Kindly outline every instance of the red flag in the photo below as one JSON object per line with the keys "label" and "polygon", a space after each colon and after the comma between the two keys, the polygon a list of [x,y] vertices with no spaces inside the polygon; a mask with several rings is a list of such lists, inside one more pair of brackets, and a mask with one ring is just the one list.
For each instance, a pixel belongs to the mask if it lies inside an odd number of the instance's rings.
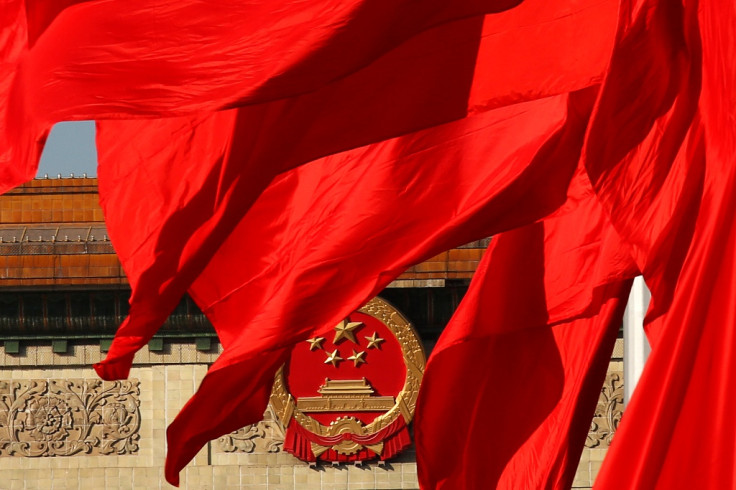
{"label": "red flag", "polygon": [[[112,143],[111,150],[100,148],[102,198],[113,240],[119,247],[134,289],[131,315],[121,328],[106,361],[96,367],[104,378],[126,376],[133,353],[151,337],[180,296],[207,263],[234,226],[267,181],[283,169],[321,155],[483,111],[518,100],[527,100],[594,84],[603,68],[612,31],[600,26],[612,26],[614,4],[541,6],[532,4],[499,16],[464,20],[421,34],[357,73],[321,90],[298,98],[240,109],[230,120],[222,114],[218,122],[195,118],[157,122],[163,133],[146,130],[146,123],[105,123],[100,126],[100,140]],[[195,398],[185,411],[179,429],[171,431],[170,478],[205,441],[253,418],[263,407],[255,395],[227,419],[213,415],[210,404],[221,394],[219,382],[237,384],[238,375],[266,381],[268,368],[256,375],[245,367],[250,358],[230,353],[244,369],[215,370],[202,386],[204,394]],[[338,291],[357,295],[339,306],[352,309],[406,267],[450,240],[443,235],[443,242],[428,242],[385,272],[380,281],[364,285],[367,275],[355,274],[360,294],[349,288]],[[250,271],[275,262],[269,254],[252,261],[242,273],[234,274],[231,263],[210,287],[216,294],[229,294],[228,278],[244,281]],[[197,156],[200,146],[220,157],[174,181],[169,177],[187,151]],[[218,304],[218,317],[210,313],[225,344],[246,322],[240,311],[236,315]],[[148,200],[131,199],[124,187],[132,181],[140,189],[153,189]],[[390,152],[397,141],[362,149],[362,159]],[[113,209],[123,202],[146,220],[145,227]],[[539,65],[564,67],[552,77],[546,72],[519,67],[518,61],[523,59],[529,68]],[[460,124],[439,129],[442,138],[468,128]],[[187,143],[194,150],[166,149],[162,141]],[[428,146],[431,131],[411,137]],[[264,392],[263,384],[256,383],[242,393]],[[551,179],[568,179],[568,174],[558,167]],[[241,244],[270,235],[252,232]],[[272,251],[281,238],[277,233],[264,250]],[[284,335],[285,346],[306,331]],[[329,319],[320,324],[322,313],[307,328],[334,323]],[[298,135],[291,146],[283,144],[283,135]],[[451,238],[456,245],[471,239],[470,234]],[[275,301],[260,317],[266,319],[280,303]],[[567,135],[562,141],[551,140],[548,147],[569,143]],[[517,137],[526,137],[527,129],[505,143],[515,145]],[[222,136],[236,133],[238,137],[226,143]],[[521,224],[542,214],[517,219]],[[579,43],[580,37],[591,40],[586,47]],[[387,263],[373,262],[373,266],[388,267]],[[339,247],[324,248],[338,254]],[[290,286],[302,292],[305,285]],[[266,285],[258,293],[274,289]],[[201,411],[202,402],[211,409]],[[281,218],[269,221],[278,226]],[[291,325],[283,319],[279,325]]]}
{"label": "red flag", "polygon": [[[0,89],[0,193],[33,177],[43,143],[52,124],[61,120],[168,117],[209,112],[223,108],[281,101],[278,110],[294,120],[328,112],[344,126],[338,139],[324,123],[301,127],[270,161],[291,160],[290,147],[301,162],[455,119],[471,111],[583,88],[602,73],[614,30],[616,1],[569,0],[559,3],[530,0],[520,7],[485,19],[482,13],[505,11],[520,0],[411,1],[381,2],[321,0],[314,2],[292,0],[216,3],[191,0],[159,0],[132,5],[124,1],[81,0],[25,1],[7,2],[6,33],[21,29],[31,49],[2,56],[3,78]],[[472,73],[481,35],[484,39],[478,77]],[[373,103],[378,96],[386,105]],[[346,142],[347,135],[359,142]]]}
{"label": "red flag", "polygon": [[51,125],[37,120],[29,114],[15,111],[20,103],[17,74],[24,61],[26,61],[35,42],[56,15],[65,8],[84,0],[57,0],[51,1],[19,0],[7,0],[0,3],[0,194],[31,179],[35,176],[41,152]]}
{"label": "red flag", "polygon": [[[446,40],[446,52],[475,35],[473,48],[477,48],[479,29],[466,26],[464,35],[442,33],[444,25],[465,19],[480,26],[484,13],[504,11],[520,0],[468,0],[457,2],[403,0],[392,2],[368,2],[364,0],[291,0],[219,3],[190,0],[159,0],[148,2],[58,0],[47,2],[26,0],[30,49],[17,59],[3,58],[7,85],[1,99],[7,111],[0,144],[5,151],[0,167],[26,166],[35,171],[39,150],[32,145],[41,144],[50,126],[59,120],[178,116],[311,95],[328,100],[342,90],[352,90],[353,99],[368,99],[396,81],[392,67],[414,62],[417,51],[425,57],[437,49],[437,41],[422,45],[430,38]],[[585,33],[592,40],[586,47],[591,54],[608,48],[597,40],[610,41],[610,32],[615,2],[608,2],[603,10],[590,0],[569,0],[558,6],[545,7],[545,2],[499,18],[506,30],[488,44],[502,46],[523,58],[530,43],[520,42],[520,53],[513,42],[520,20],[530,39],[546,31],[561,44],[570,38],[554,35],[561,24],[572,24],[568,14],[581,20],[574,29],[567,29],[572,37]],[[344,87],[343,80],[376,64],[383,64],[382,78],[361,87]],[[573,45],[578,54],[560,64],[570,72],[581,66],[587,70],[589,56],[580,45]],[[467,83],[471,74],[452,70],[420,81]],[[466,85],[462,91],[450,90],[430,105],[436,110],[470,89]],[[0,182],[1,192],[31,177],[32,170]],[[428,112],[422,106],[398,104],[396,110]],[[463,48],[454,51],[461,61],[476,51]],[[540,89],[539,84],[521,84],[516,88],[521,92]],[[606,25],[609,29],[589,34],[592,18],[596,26]],[[547,76],[552,93],[562,80]],[[522,71],[508,70],[508,76],[530,78]],[[507,76],[500,76],[500,86],[508,96]],[[466,103],[455,108],[454,118],[466,111]],[[540,46],[541,52],[556,53],[548,43]],[[26,22],[14,14],[7,17],[8,21]],[[385,55],[396,51],[388,61],[380,61]],[[551,64],[562,58],[551,55]],[[438,121],[430,118],[424,127]],[[597,21],[603,15],[609,23]],[[423,82],[413,89],[422,91]]]}
{"label": "red flag", "polygon": [[[46,133],[28,128],[29,132],[22,132],[11,122],[9,114],[11,94],[18,65],[28,50],[29,25],[26,19],[25,4],[23,0],[11,0],[0,3],[0,136],[0,187],[1,193],[34,177],[40,151]],[[38,148],[36,139],[40,140]],[[14,132],[18,133],[10,139]]]}
{"label": "red flag", "polygon": [[58,120],[84,113],[106,118],[128,115],[181,115],[284,98],[312,91],[361,69],[389,51],[417,35],[448,22],[487,13],[504,11],[518,4],[519,0],[467,0],[448,4],[439,0],[379,2],[360,0],[292,0],[213,2],[186,0],[155,0],[134,4],[119,0],[35,2],[28,0],[30,14],[46,27],[20,68],[19,81],[24,82],[23,91],[35,95],[29,106],[43,108],[51,112],[41,117]]}
{"label": "red flag", "polygon": [[596,190],[622,236],[633,245],[634,255],[652,292],[652,310],[665,310],[674,291],[678,273],[689,244],[683,236],[691,235],[695,217],[692,211],[700,199],[702,191],[703,165],[686,161],[673,162],[696,114],[700,87],[700,51],[696,24],[684,17],[683,7],[677,3],[653,0],[644,2],[636,10],[633,2],[625,2],[622,7],[619,33],[604,89],[600,96],[585,148],[586,165]]}
{"label": "red flag", "polygon": [[[443,25],[418,35],[356,73],[307,95],[243,108],[229,116],[198,116],[154,122],[108,121],[98,126],[101,197],[114,243],[122,257],[133,288],[131,312],[106,360],[97,368],[104,378],[125,377],[133,354],[152,335],[264,187],[279,172],[318,157],[478,113],[519,100],[527,100],[588,86],[597,80],[605,66],[606,54],[613,35],[614,3],[533,4],[495,16],[476,17]],[[547,72],[531,70],[537,65],[565,67],[552,78]],[[145,201],[131,196],[140,185],[148,189]],[[189,168],[182,162],[188,153],[196,163]],[[170,176],[179,169],[182,173],[181,183]],[[579,37],[589,38],[589,44],[581,48]]]}
{"label": "red flag", "polygon": [[[4,33],[23,31],[23,53],[2,53],[3,81],[0,92],[0,173],[0,193],[33,177],[42,145],[50,126],[59,120],[174,116],[280,100],[293,118],[328,111],[345,126],[342,138],[336,138],[319,124],[290,137],[300,146],[309,146],[317,155],[300,154],[301,162],[461,117],[466,111],[579,89],[590,84],[590,78],[600,76],[612,36],[617,1],[568,0],[559,4],[532,0],[504,14],[483,20],[483,13],[504,11],[520,0],[468,0],[450,4],[433,0],[428,2],[303,1],[233,2],[223,5],[191,0],[162,0],[136,5],[121,1],[54,0],[45,2],[16,0],[3,6]],[[375,107],[371,100],[386,91],[406,91],[405,86],[426,97],[405,97],[383,107],[381,134],[364,128],[375,120],[363,117],[359,106]],[[471,105],[467,98],[473,75],[472,67],[484,21],[484,61],[482,70],[494,72]],[[559,69],[553,74],[527,69],[535,65]],[[345,135],[350,133],[361,142],[345,145]],[[413,128],[400,128],[406,116],[413,118]],[[456,21],[466,24],[446,31],[445,26]],[[447,57],[454,53],[457,63],[447,66]],[[325,142],[341,147],[337,149],[324,148]],[[587,38],[585,47],[575,41]]]}
{"label": "red flag", "polygon": [[[574,94],[568,110],[567,95],[499,109],[403,137],[322,159],[284,174],[272,183],[225,241],[190,290],[192,295],[215,325],[225,350],[169,431],[168,480],[176,481],[178,472],[206,441],[259,418],[264,409],[271,378],[280,361],[280,349],[332,325],[379,291],[408,266],[452,246],[532,221],[554,210],[565,199],[566,189],[578,156],[593,93]],[[126,346],[128,331],[118,332],[120,345]]]}
{"label": "red flag", "polygon": [[733,226],[736,219],[736,174],[733,163],[736,152],[736,69],[732,61],[736,56],[736,7],[730,2],[688,1],[681,3],[650,0],[623,9],[622,29],[586,145],[587,164],[596,188],[623,237],[633,243],[646,280],[652,290],[652,303],[647,319],[652,352],[596,482],[597,488],[732,488],[736,483],[733,462],[736,457],[736,424],[730,414],[736,410],[736,397],[730,388],[735,380],[733,341],[736,258],[736,238]]}
{"label": "red flag", "polygon": [[569,488],[572,483],[626,303],[630,280],[637,272],[625,246],[611,226],[584,174],[579,172],[571,190],[571,198],[563,209],[541,222],[501,234],[493,240],[474,277],[469,290],[430,356],[418,401],[415,428],[419,477],[422,488],[474,489],[497,488]]}

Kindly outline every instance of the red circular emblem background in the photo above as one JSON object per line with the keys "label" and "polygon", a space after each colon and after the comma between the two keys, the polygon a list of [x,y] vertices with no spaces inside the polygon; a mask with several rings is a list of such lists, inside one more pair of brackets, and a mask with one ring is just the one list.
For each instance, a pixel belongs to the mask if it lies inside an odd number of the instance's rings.
{"label": "red circular emblem background", "polygon": [[278,418],[287,429],[283,449],[306,461],[319,460],[345,462],[392,457],[411,443],[407,426],[412,419],[426,359],[419,338],[410,323],[392,306],[380,298],[375,298],[339,323],[332,330],[298,344],[292,349],[289,359],[276,376],[270,401]]}
{"label": "red circular emblem background", "polygon": [[[297,401],[302,397],[320,397],[319,388],[324,385],[327,378],[334,380],[357,380],[365,378],[377,395],[396,397],[402,389],[406,376],[406,369],[400,344],[391,331],[377,319],[365,314],[356,312],[348,317],[348,322],[359,322],[364,324],[353,331],[357,344],[346,338],[333,344],[334,335],[327,334],[321,348],[310,350],[309,342],[303,342],[295,346],[285,367],[287,389]],[[351,415],[367,424],[373,421],[382,412],[350,412],[309,413],[322,424],[328,424],[340,416]],[[325,362],[327,354],[337,350],[339,355],[343,360],[337,362],[337,367]],[[367,348],[369,341],[364,337],[369,337],[376,332],[379,338],[385,340],[376,347]],[[365,352],[365,363],[357,363],[348,359],[354,352]]]}

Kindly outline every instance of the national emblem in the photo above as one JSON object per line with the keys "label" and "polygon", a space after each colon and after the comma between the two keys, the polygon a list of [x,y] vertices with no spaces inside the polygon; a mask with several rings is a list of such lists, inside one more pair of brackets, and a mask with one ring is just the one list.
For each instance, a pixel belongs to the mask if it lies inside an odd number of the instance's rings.
{"label": "national emblem", "polygon": [[[407,426],[412,419],[426,360],[420,340],[410,323],[390,304],[376,297],[336,326],[332,343],[320,337],[296,346],[286,364],[277,373],[270,401],[277,416],[286,428],[284,449],[306,461],[362,461],[378,457],[383,460],[390,458],[410,444]],[[363,335],[362,329],[373,335]],[[353,363],[340,363],[346,359]]]}

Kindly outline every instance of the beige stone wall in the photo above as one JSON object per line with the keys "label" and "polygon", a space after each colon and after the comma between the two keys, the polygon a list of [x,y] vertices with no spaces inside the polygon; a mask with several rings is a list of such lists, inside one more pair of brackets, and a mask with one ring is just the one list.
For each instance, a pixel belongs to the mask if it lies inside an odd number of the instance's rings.
{"label": "beige stone wall", "polygon": [[[130,374],[130,380],[138,383],[140,420],[138,449],[131,454],[100,455],[93,449],[90,454],[82,452],[69,456],[61,455],[33,457],[15,456],[0,452],[0,489],[62,489],[67,488],[102,489],[144,489],[173,488],[164,481],[165,429],[198,386],[209,365],[218,354],[216,346],[211,353],[198,352],[192,344],[168,344],[163,352],[150,352],[146,349],[137,356],[135,365]],[[400,460],[381,466],[375,463],[360,466],[350,465],[311,467],[278,448],[277,452],[269,452],[264,446],[265,438],[256,435],[254,449],[245,452],[243,446],[227,453],[221,441],[214,441],[204,448],[181,474],[181,489],[289,489],[320,488],[325,489],[418,488],[413,453],[404,454]],[[56,380],[73,380],[79,385],[99,383],[89,364],[100,359],[99,345],[70,346],[69,355],[52,354],[50,346],[25,346],[19,355],[1,353],[4,364],[0,371],[0,383],[28,386],[34,383],[52,383]],[[0,426],[0,446],[3,438]],[[39,397],[49,396],[48,391]]]}
{"label": "beige stone wall", "polygon": [[587,489],[592,488],[623,412],[623,339],[618,339],[615,345],[612,358],[599,400],[598,404],[580,461],[572,487],[574,489]]}
{"label": "beige stone wall", "polygon": [[[163,478],[166,428],[195,389],[219,351],[216,343],[211,352],[198,352],[193,343],[168,344],[163,352],[141,352],[129,377],[137,383],[140,421],[136,450],[129,454],[102,454],[94,448],[89,454],[82,452],[70,456],[22,457],[0,452],[0,489],[133,488],[148,489],[171,488]],[[265,422],[242,430],[208,444],[181,474],[181,489],[295,489],[314,488],[329,489],[418,488],[414,455],[410,450],[397,460],[382,466],[372,463],[361,466],[350,465],[310,467],[282,450],[283,429],[267,416]],[[98,345],[70,345],[69,354],[54,354],[49,346],[27,346],[15,355],[1,352],[0,387],[17,383],[24,386],[42,381],[51,386],[50,380],[75,380],[77,386],[91,390],[99,382],[89,364],[102,358]],[[573,488],[590,488],[607,449],[611,430],[606,424],[617,417],[619,381],[617,377],[622,368],[620,360],[613,360],[595,419],[595,425],[583,454]]]}
{"label": "beige stone wall", "polygon": [[616,426],[620,420],[623,409],[623,363],[619,361],[612,361],[609,370],[593,423],[586,442],[572,487],[576,489],[591,489],[607,451]]}

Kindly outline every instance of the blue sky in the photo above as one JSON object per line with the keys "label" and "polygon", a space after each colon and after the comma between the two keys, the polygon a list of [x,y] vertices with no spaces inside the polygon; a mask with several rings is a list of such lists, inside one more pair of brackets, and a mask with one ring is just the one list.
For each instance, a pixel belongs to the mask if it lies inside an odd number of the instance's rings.
{"label": "blue sky", "polygon": [[80,176],[85,173],[89,176],[96,176],[97,156],[94,140],[95,136],[95,130],[94,121],[81,121],[79,122],[64,122],[56,124],[53,128],[49,136],[40,160],[37,176],[42,178],[46,173],[51,178],[56,178],[60,173],[63,177],[67,177],[72,173],[76,176]]}

